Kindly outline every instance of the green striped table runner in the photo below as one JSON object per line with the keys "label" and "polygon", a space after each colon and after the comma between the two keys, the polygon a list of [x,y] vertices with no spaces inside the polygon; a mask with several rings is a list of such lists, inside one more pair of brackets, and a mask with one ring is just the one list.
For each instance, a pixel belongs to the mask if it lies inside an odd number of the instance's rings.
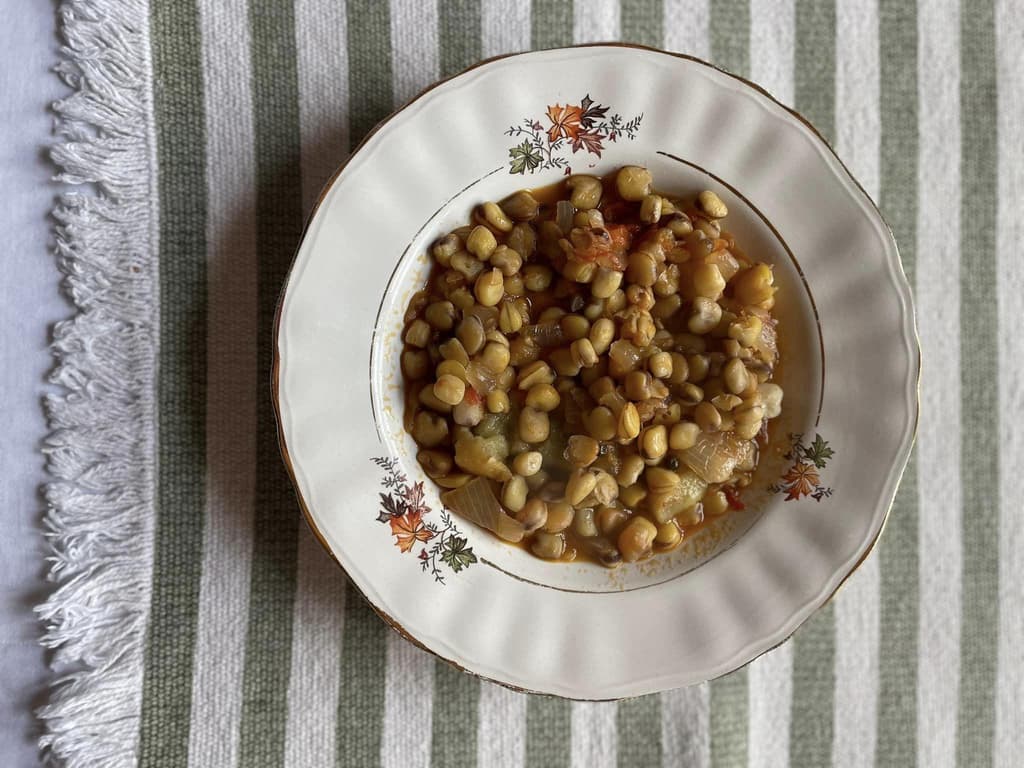
{"label": "green striped table runner", "polygon": [[[1019,513],[1024,439],[1014,428],[1024,407],[1024,346],[1016,313],[1024,288],[1024,84],[1024,11],[1016,1],[617,0],[64,0],[65,69],[76,93],[57,106],[64,137],[55,154],[67,180],[94,186],[58,206],[58,252],[80,313],[56,331],[57,379],[68,392],[47,403],[54,431],[46,446],[55,480],[47,492],[59,587],[42,611],[59,664],[80,664],[43,709],[50,752],[69,766],[317,767],[322,766],[696,766],[1017,766],[1024,756],[1024,521]],[[881,207],[895,232],[917,300],[924,361],[920,439],[880,545],[834,601],[785,644],[738,672],[706,685],[618,703],[575,703],[515,693],[457,672],[405,642],[375,617],[303,527],[278,456],[268,389],[271,321],[278,292],[312,199],[332,170],[378,120],[432,82],[490,55],[616,38],[686,52],[750,77],[811,119]]]}

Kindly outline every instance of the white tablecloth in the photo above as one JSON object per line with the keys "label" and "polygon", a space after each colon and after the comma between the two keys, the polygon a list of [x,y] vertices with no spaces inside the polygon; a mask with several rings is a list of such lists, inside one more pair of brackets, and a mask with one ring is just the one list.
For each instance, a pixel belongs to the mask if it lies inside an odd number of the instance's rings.
{"label": "white tablecloth", "polygon": [[40,731],[32,712],[45,701],[48,676],[45,655],[38,644],[40,629],[32,609],[47,593],[43,564],[44,549],[40,525],[43,504],[38,490],[45,477],[39,448],[46,431],[40,404],[51,362],[47,348],[50,326],[71,313],[59,290],[59,275],[48,243],[52,227],[48,216],[58,186],[50,180],[53,172],[42,148],[53,141],[47,105],[65,91],[52,69],[57,59],[54,6],[49,2],[0,1],[0,145],[0,360],[0,766],[18,768],[41,764],[35,744]]}

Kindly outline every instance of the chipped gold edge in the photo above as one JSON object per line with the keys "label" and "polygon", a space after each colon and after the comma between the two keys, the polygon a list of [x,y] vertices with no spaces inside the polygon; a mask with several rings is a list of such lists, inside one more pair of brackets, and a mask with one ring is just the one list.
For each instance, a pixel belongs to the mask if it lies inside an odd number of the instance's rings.
{"label": "chipped gold edge", "polygon": [[[300,491],[281,423],[279,382],[281,370],[280,331],[283,305],[297,257],[305,240],[310,225],[330,189],[352,159],[380,129],[411,105],[442,84],[495,61],[536,52],[536,51],[498,55],[485,59],[452,76],[433,83],[375,125],[324,184],[308,215],[280,291],[274,317],[271,381],[271,393],[279,450],[305,521],[316,538],[366,602],[387,625],[411,643],[459,670],[480,679],[519,692],[585,702],[620,701],[666,690],[659,688],[637,695],[606,698],[579,698],[533,690],[477,673],[428,647],[408,631],[393,617],[371,601],[353,580],[330,546],[314,520]],[[567,46],[562,49],[613,47],[642,50],[688,60],[717,71],[750,87],[776,104],[805,125],[833,156],[846,174],[870,205],[887,231],[896,254],[896,266],[906,292],[905,310],[909,315],[916,356],[915,412],[910,436],[892,494],[878,530],[864,552],[825,599],[816,603],[804,618],[780,641],[740,664],[727,663],[728,669],[702,682],[709,682],[742,669],[786,642],[816,613],[830,603],[875,548],[885,528],[917,437],[920,419],[920,398],[922,367],[922,354],[916,313],[909,281],[903,266],[894,232],[877,205],[825,138],[808,119],[794,109],[782,103],[760,85],[695,56],[632,43],[607,42]]]}

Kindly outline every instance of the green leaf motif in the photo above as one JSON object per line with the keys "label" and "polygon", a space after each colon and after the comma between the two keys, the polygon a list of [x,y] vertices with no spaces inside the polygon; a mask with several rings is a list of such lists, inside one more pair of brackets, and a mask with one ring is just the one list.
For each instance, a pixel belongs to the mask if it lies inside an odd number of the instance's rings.
{"label": "green leaf motif", "polygon": [[815,439],[809,448],[805,449],[806,458],[814,463],[817,468],[821,469],[825,467],[829,459],[833,458],[834,452],[829,446],[828,442],[823,440],[820,435],[816,435]]}
{"label": "green leaf motif", "polygon": [[466,538],[458,536],[451,536],[446,540],[441,552],[441,558],[456,574],[464,568],[478,561],[471,548],[466,546],[467,542]]}
{"label": "green leaf motif", "polygon": [[539,151],[526,139],[523,143],[514,147],[509,150],[511,173],[524,175],[528,169],[531,173],[541,164],[543,158]]}

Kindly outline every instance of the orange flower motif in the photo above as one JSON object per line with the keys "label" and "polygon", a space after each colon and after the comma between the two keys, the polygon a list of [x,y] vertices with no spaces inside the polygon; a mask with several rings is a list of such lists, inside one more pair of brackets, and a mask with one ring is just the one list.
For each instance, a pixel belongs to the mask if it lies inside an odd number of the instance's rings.
{"label": "orange flower motif", "polygon": [[549,141],[553,143],[561,137],[575,140],[582,129],[581,121],[583,114],[581,107],[573,105],[556,105],[548,105],[547,115],[552,125],[548,132]]}
{"label": "orange flower motif", "polygon": [[813,464],[802,462],[797,462],[790,468],[782,478],[788,490],[786,500],[797,500],[802,496],[811,494],[820,483],[820,476]]}
{"label": "orange flower motif", "polygon": [[398,517],[393,517],[389,522],[392,533],[396,538],[396,544],[402,552],[409,552],[417,541],[425,542],[433,538],[434,533],[422,523],[422,512],[415,510]]}

